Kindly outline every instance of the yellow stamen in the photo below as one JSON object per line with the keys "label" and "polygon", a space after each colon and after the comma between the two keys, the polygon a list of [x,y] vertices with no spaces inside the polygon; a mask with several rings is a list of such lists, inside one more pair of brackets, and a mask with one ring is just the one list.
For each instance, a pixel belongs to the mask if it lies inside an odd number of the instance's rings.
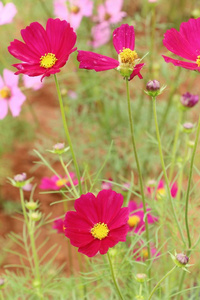
{"label": "yellow stamen", "polygon": [[77,14],[80,10],[80,8],[78,6],[72,5],[70,9],[72,13]]}
{"label": "yellow stamen", "polygon": [[126,65],[126,66],[130,68],[134,68],[135,64],[135,60],[139,57],[138,56],[136,52],[137,51],[134,51],[128,48],[123,48],[123,50],[120,50],[119,56],[119,60],[120,64]]}
{"label": "yellow stamen", "polygon": [[200,55],[198,55],[196,61],[196,62],[199,68],[200,66]]}
{"label": "yellow stamen", "polygon": [[69,181],[65,178],[61,178],[63,179],[60,179],[56,181],[56,185],[59,187],[66,185],[66,183]]}
{"label": "yellow stamen", "polygon": [[104,16],[104,20],[107,21],[111,18],[111,15],[110,14],[106,12]]}
{"label": "yellow stamen", "polygon": [[140,221],[140,217],[136,215],[132,215],[134,216],[130,216],[128,220],[128,225],[131,227],[136,227],[139,223]]}
{"label": "yellow stamen", "polygon": [[40,61],[40,66],[44,68],[50,68],[55,65],[55,64],[57,60],[56,56],[54,55],[56,54],[50,53],[46,54],[46,52],[44,56],[41,56]]}
{"label": "yellow stamen", "polygon": [[141,250],[141,257],[145,259],[148,259],[148,250],[145,248]]}
{"label": "yellow stamen", "polygon": [[11,90],[7,87],[6,86],[4,87],[0,90],[0,94],[1,98],[8,99],[11,97]]}
{"label": "yellow stamen", "polygon": [[93,237],[98,239],[101,240],[108,236],[109,230],[107,224],[99,222],[100,223],[95,224],[93,228],[91,229],[91,233]]}
{"label": "yellow stamen", "polygon": [[161,188],[157,190],[156,195],[157,199],[160,200],[166,196],[166,190],[163,188]]}

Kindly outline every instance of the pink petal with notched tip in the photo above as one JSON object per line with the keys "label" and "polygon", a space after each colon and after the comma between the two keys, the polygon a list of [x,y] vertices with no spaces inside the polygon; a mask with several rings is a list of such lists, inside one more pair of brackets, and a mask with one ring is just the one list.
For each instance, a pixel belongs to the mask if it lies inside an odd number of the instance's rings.
{"label": "pink petal with notched tip", "polygon": [[113,33],[113,44],[117,53],[118,53],[124,49],[122,48],[129,48],[130,50],[134,50],[135,46],[135,38],[134,27],[127,24],[122,24],[120,27],[115,29]]}
{"label": "pink petal with notched tip", "polygon": [[118,61],[112,58],[102,55],[93,52],[87,51],[83,51],[79,50],[78,53],[77,59],[80,63],[79,68],[85,69],[94,70],[97,72],[102,71],[113,69],[117,67],[118,67],[119,63]]}

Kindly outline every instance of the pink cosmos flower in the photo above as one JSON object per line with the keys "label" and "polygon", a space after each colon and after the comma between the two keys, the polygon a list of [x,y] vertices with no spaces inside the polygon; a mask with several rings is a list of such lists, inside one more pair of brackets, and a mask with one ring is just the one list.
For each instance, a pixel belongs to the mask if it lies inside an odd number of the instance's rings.
{"label": "pink cosmos flower", "polygon": [[53,19],[49,18],[46,25],[46,31],[39,22],[34,22],[21,31],[22,38],[23,38],[25,43],[15,39],[8,48],[8,51],[16,58],[22,61],[22,63],[12,65],[19,70],[14,74],[26,74],[30,76],[38,76],[42,75],[41,80],[46,76],[60,72],[60,68],[64,66],[68,59],[70,54],[76,50],[76,48],[73,48],[76,42],[76,34],[70,26],[70,24],[65,21],[62,21],[58,19]]}
{"label": "pink cosmos flower", "polygon": [[126,12],[121,11],[123,4],[123,0],[106,0],[104,4],[99,5],[97,9],[98,15],[98,16],[94,19],[100,23],[105,22],[106,22],[109,24],[115,24],[121,22],[122,18],[126,16],[127,15]]}
{"label": "pink cosmos flower", "polygon": [[102,181],[101,188],[105,190],[107,190],[112,189],[113,183],[112,182],[112,178],[107,179],[109,180],[109,182],[105,181]]}
{"label": "pink cosmos flower", "polygon": [[101,190],[96,197],[91,192],[83,195],[75,201],[75,207],[76,211],[67,212],[64,221],[65,231],[65,235],[69,238],[72,245],[79,248],[78,251],[90,257],[94,256],[98,253],[103,254],[107,253],[108,249],[115,246],[120,241],[125,242],[128,229],[127,221],[128,219],[128,208],[126,207],[122,208],[123,202],[123,197],[122,195],[111,190]]}
{"label": "pink cosmos flower", "polygon": [[[71,185],[67,176],[60,179],[58,176],[54,175],[51,177],[46,177],[42,178],[41,184],[40,184],[39,188],[43,190],[61,190],[59,189],[66,187],[64,186],[68,186],[70,187]],[[78,184],[78,180],[75,178],[75,174],[72,172],[70,173],[69,173],[72,180],[73,180],[73,184],[76,185]]]}
{"label": "pink cosmos flower", "polygon": [[56,232],[58,233],[64,233],[64,221],[61,219],[56,219],[58,220],[54,220],[52,228],[58,231]]}
{"label": "pink cosmos flower", "polygon": [[[144,213],[143,209],[143,205],[141,204],[140,203],[139,207],[135,201],[129,201],[129,206],[128,204],[129,212],[129,220],[128,218],[129,231],[133,231],[132,230],[136,233],[140,233],[139,234],[145,230]],[[147,217],[148,224],[152,224],[158,221],[158,218],[149,213],[148,212]],[[147,211],[149,211],[152,209],[148,208]]]}
{"label": "pink cosmos flower", "polygon": [[173,28],[169,30],[165,33],[163,43],[166,48],[173,53],[191,62],[186,61],[182,61],[178,59],[173,59],[169,57],[163,55],[163,57],[167,63],[172,62],[175,66],[179,66],[188,69],[193,70],[200,71],[200,44],[199,40],[200,30],[200,18],[196,19],[191,19],[187,22],[183,22],[180,27],[180,32]]}
{"label": "pink cosmos flower", "polygon": [[4,69],[3,74],[3,79],[0,75],[0,119],[4,119],[8,112],[8,108],[9,108],[13,117],[19,116],[23,102],[26,100],[26,96],[23,94],[18,86],[18,82],[19,78],[14,75],[14,73],[6,69]]}
{"label": "pink cosmos flower", "polygon": [[98,24],[94,26],[93,27],[91,32],[92,36],[92,41],[88,43],[94,48],[97,48],[107,43],[110,39],[111,35],[111,31],[110,26],[108,22],[104,22],[99,24]]}
{"label": "pink cosmos flower", "polygon": [[31,88],[36,91],[36,90],[40,90],[38,89],[42,88],[43,84],[43,82],[41,82],[41,78],[39,76],[35,77],[31,77],[26,75],[21,76],[23,77],[23,82],[25,87],[29,89],[30,88]]}
{"label": "pink cosmos flower", "polygon": [[93,70],[97,71],[96,72],[108,70],[117,68],[122,75],[129,78],[130,80],[137,75],[140,78],[142,78],[140,71],[145,64],[137,64],[138,60],[138,56],[135,50],[134,51],[135,45],[135,40],[134,27],[127,24],[123,24],[118,28],[114,30],[113,35],[113,43],[116,50],[118,54],[118,60],[102,55],[93,52],[87,51],[78,51],[78,56],[77,58],[80,63],[79,68]]}
{"label": "pink cosmos flower", "polygon": [[13,19],[17,12],[16,6],[12,3],[7,3],[4,7],[2,2],[0,2],[0,25],[2,25],[6,24],[11,23]]}
{"label": "pink cosmos flower", "polygon": [[68,21],[75,30],[79,27],[83,16],[89,17],[92,15],[93,7],[93,1],[91,0],[68,0],[66,4],[66,0],[54,0],[54,12],[55,16],[61,19]]}
{"label": "pink cosmos flower", "polygon": [[[144,247],[138,252],[139,248],[133,250],[134,255],[134,259],[137,261],[144,261],[148,259],[148,250],[146,246]],[[152,244],[151,246],[151,258],[155,259],[160,256],[160,252],[158,252],[158,251],[155,247],[154,248]]]}
{"label": "pink cosmos flower", "polygon": [[[160,180],[157,187],[156,192],[156,199],[160,200],[161,199],[167,195],[167,194],[164,181],[162,180]],[[176,197],[178,191],[178,187],[176,182],[175,181],[172,185],[171,183],[171,197],[174,198]],[[147,190],[150,196],[151,195],[152,195],[154,191],[155,187],[151,187],[149,186],[148,185]]]}

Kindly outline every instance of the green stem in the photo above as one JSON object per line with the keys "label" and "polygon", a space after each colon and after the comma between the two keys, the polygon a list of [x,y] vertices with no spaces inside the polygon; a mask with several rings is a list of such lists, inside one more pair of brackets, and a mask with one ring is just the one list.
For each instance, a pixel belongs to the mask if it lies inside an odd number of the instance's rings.
{"label": "green stem", "polygon": [[26,225],[29,230],[29,223],[27,214],[24,201],[24,196],[23,189],[21,188],[19,189],[20,193],[20,196],[22,209]]}
{"label": "green stem", "polygon": [[66,120],[65,114],[64,107],[60,90],[57,78],[55,74],[54,73],[55,82],[58,96],[60,107],[62,118],[64,128],[66,136],[70,149],[74,164],[76,172],[77,179],[78,179],[80,195],[82,194],[82,189],[80,173],[78,165],[73,148],[69,132]]}
{"label": "green stem", "polygon": [[191,247],[191,240],[189,228],[188,217],[188,207],[189,201],[190,189],[192,177],[193,168],[195,155],[197,147],[200,131],[200,117],[199,117],[197,129],[197,131],[196,135],[194,148],[192,154],[190,167],[188,183],[186,195],[185,213],[185,224],[187,233],[188,243],[188,249],[192,248]]}
{"label": "green stem", "polygon": [[156,108],[156,97],[152,97],[153,103],[154,120],[155,120],[156,133],[158,142],[159,153],[162,167],[163,173],[165,180],[168,195],[172,209],[173,214],[182,239],[183,243],[185,243],[185,241],[182,230],[179,223],[175,210],[173,201],[172,200],[171,193],[169,185],[169,181],[167,175],[165,165],[162,151],[162,147],[161,142],[159,130],[157,117]]}
{"label": "green stem", "polygon": [[148,299],[149,300],[151,299],[156,290],[159,286],[165,279],[166,278],[175,270],[177,266],[176,265],[166,274],[165,275],[157,284],[152,291]]}
{"label": "green stem", "polygon": [[183,111],[180,107],[179,112],[179,119],[177,125],[175,134],[173,147],[172,152],[172,159],[169,175],[169,182],[171,182],[173,175],[175,163],[177,148],[178,141],[180,130],[180,125],[182,121],[183,115]]}
{"label": "green stem", "polygon": [[119,288],[115,275],[111,259],[108,251],[107,254],[107,255],[110,268],[111,274],[113,281],[114,284],[118,295],[121,300],[125,300],[124,299]]}
{"label": "green stem", "polygon": [[[127,101],[128,109],[129,119],[131,134],[132,144],[138,172],[140,185],[141,194],[143,206],[143,208],[145,219],[145,229],[146,237],[148,245],[148,258],[149,266],[151,261],[150,262],[151,255],[149,239],[149,230],[147,216],[147,211],[146,207],[144,190],[143,183],[142,175],[141,171],[138,157],[137,152],[134,134],[133,121],[133,119],[131,111],[130,97],[129,84],[127,77],[126,79],[126,83],[127,97]],[[150,267],[148,271],[149,278],[151,277],[151,273]]]}

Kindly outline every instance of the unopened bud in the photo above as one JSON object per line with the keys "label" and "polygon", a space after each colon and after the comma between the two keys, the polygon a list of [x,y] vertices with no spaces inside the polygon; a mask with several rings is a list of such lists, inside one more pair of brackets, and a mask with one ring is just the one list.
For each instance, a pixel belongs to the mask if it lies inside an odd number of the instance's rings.
{"label": "unopened bud", "polygon": [[32,211],[29,213],[29,217],[32,221],[36,221],[35,222],[40,220],[42,216],[41,212],[35,211],[37,212]]}
{"label": "unopened bud", "polygon": [[147,275],[143,273],[138,273],[137,275],[136,273],[135,279],[140,283],[142,283],[146,281],[147,277]]}
{"label": "unopened bud", "polygon": [[195,125],[189,122],[187,122],[183,124],[183,131],[186,133],[191,133],[193,130],[194,126]]}
{"label": "unopened bud", "polygon": [[193,95],[188,92],[182,95],[180,100],[182,105],[186,108],[190,108],[194,106],[198,103],[199,99],[199,96],[197,95]]}
{"label": "unopened bud", "polygon": [[25,181],[27,177],[26,173],[20,173],[22,174],[18,174],[14,176],[14,180],[17,182],[24,182]]}
{"label": "unopened bud", "polygon": [[185,254],[181,253],[180,253],[176,255],[176,259],[178,262],[179,263],[182,265],[186,265],[189,261],[189,259]]}
{"label": "unopened bud", "polygon": [[190,140],[191,141],[188,141],[187,145],[188,143],[188,147],[193,148],[194,148],[195,142]]}
{"label": "unopened bud", "polygon": [[151,80],[150,82],[149,80],[146,86],[147,91],[153,91],[154,92],[159,90],[160,88],[160,82],[156,80]]}
{"label": "unopened bud", "polygon": [[30,202],[26,202],[25,205],[28,210],[36,210],[38,207],[39,206],[37,202],[31,201]]}
{"label": "unopened bud", "polygon": [[65,144],[63,143],[58,143],[54,145],[53,148],[55,150],[63,150],[65,146]]}

